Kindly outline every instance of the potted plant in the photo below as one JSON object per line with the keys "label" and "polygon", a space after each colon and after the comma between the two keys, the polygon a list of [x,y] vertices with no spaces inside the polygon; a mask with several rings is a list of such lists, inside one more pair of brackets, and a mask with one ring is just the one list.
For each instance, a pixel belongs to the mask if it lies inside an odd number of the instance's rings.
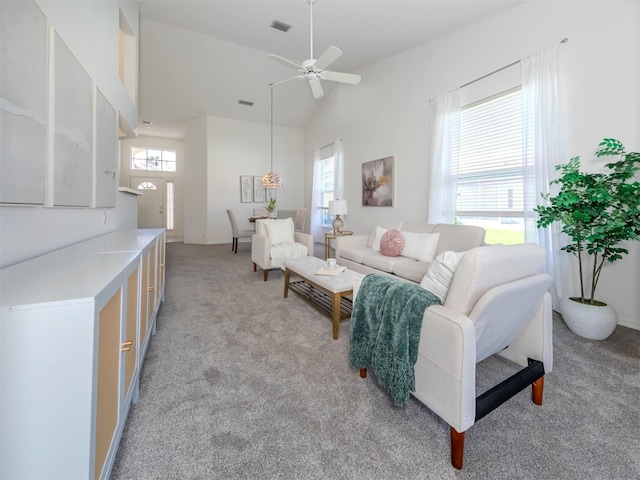
{"label": "potted plant", "polygon": [[273,218],[275,215],[276,205],[276,201],[275,197],[273,197],[269,199],[268,203],[265,204],[265,207],[269,214],[269,217]]}
{"label": "potted plant", "polygon": [[[538,228],[544,228],[555,222],[562,223],[562,231],[571,241],[561,249],[576,256],[578,261],[580,285],[580,297],[561,298],[561,312],[566,323],[573,332],[584,337],[599,340],[607,338],[614,330],[617,324],[617,314],[613,308],[595,299],[595,293],[605,261],[612,263],[622,259],[629,251],[621,245],[623,241],[638,240],[640,233],[640,182],[634,180],[635,172],[640,169],[640,152],[626,152],[623,144],[614,138],[605,138],[599,145],[595,157],[616,157],[615,161],[606,164],[602,173],[589,173],[580,171],[580,157],[574,157],[567,164],[557,165],[555,169],[561,172],[560,177],[550,183],[561,186],[558,195],[542,194],[547,203],[533,209],[539,216],[537,223]],[[588,291],[584,288],[588,282]]]}

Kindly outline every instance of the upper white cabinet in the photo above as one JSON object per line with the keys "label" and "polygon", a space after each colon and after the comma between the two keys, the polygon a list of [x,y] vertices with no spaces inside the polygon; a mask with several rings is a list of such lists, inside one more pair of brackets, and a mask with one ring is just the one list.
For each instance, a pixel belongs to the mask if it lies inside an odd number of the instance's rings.
{"label": "upper white cabinet", "polygon": [[2,383],[0,394],[0,478],[108,478],[131,403],[137,400],[140,367],[152,333],[163,292],[164,229],[113,232],[0,270],[0,372]]}

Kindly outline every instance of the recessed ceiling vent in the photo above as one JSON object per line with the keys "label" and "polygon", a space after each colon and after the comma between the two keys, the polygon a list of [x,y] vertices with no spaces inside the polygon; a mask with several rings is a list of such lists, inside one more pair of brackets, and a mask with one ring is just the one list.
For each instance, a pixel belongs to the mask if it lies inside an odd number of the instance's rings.
{"label": "recessed ceiling vent", "polygon": [[291,27],[291,25],[289,25],[283,22],[277,20],[273,20],[270,26],[275,29],[285,32],[287,32]]}
{"label": "recessed ceiling vent", "polygon": [[238,103],[242,105],[249,106],[253,106],[253,102],[243,100],[239,100]]}

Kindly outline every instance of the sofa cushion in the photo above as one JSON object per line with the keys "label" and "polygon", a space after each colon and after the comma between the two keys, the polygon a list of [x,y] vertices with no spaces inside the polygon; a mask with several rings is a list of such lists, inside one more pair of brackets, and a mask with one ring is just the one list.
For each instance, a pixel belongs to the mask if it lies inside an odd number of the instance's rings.
{"label": "sofa cushion", "polygon": [[272,245],[285,244],[294,244],[294,224],[292,218],[287,218],[285,219],[272,219],[263,222],[266,229],[267,236],[270,240]]}
{"label": "sofa cushion", "polygon": [[349,248],[340,250],[340,257],[358,263],[363,264],[363,258],[367,255],[373,254],[372,248],[365,246],[350,246]]}
{"label": "sofa cushion", "polygon": [[477,247],[466,252],[458,266],[447,297],[445,305],[463,314],[468,315],[480,297],[493,287],[534,275],[539,274],[542,270],[546,253],[543,247],[533,244],[517,244],[515,245],[493,245]]}
{"label": "sofa cushion", "polygon": [[386,231],[391,229],[402,230],[403,222],[382,222],[372,229],[370,233],[367,245],[373,249],[374,242],[377,234],[377,228],[380,227]]}
{"label": "sofa cushion", "polygon": [[401,256],[393,257],[384,256],[379,252],[374,252],[363,257],[363,264],[369,267],[389,273],[393,273],[395,265],[399,263],[408,262],[416,263],[414,261]]}
{"label": "sofa cushion", "polygon": [[376,232],[374,238],[373,243],[371,248],[375,251],[380,251],[380,244],[382,237],[388,230],[388,229],[378,226],[376,228]]}
{"label": "sofa cushion", "polygon": [[418,283],[422,280],[430,264],[429,262],[420,262],[406,258],[407,261],[394,264],[394,268],[393,273],[397,276]]}
{"label": "sofa cushion", "polygon": [[459,252],[445,251],[437,256],[430,265],[426,273],[420,283],[421,287],[430,291],[440,298],[441,302],[444,304],[456,269],[465,252]]}
{"label": "sofa cushion", "polygon": [[470,225],[448,224],[436,224],[432,232],[440,234],[440,241],[435,255],[439,254],[444,251],[449,250],[457,252],[462,251],[466,251],[484,244],[485,230],[481,227]]}
{"label": "sofa cushion", "polygon": [[403,232],[405,239],[405,245],[402,252],[402,256],[425,262],[431,262],[435,257],[439,239],[439,233],[425,233]]}
{"label": "sofa cushion", "polygon": [[434,232],[435,225],[421,222],[417,223],[409,222],[403,222],[400,230],[403,232],[426,233],[430,233]]}
{"label": "sofa cushion", "polygon": [[384,233],[380,241],[380,250],[383,255],[388,256],[394,257],[399,255],[402,251],[404,247],[405,243],[405,237],[399,230],[391,229]]}

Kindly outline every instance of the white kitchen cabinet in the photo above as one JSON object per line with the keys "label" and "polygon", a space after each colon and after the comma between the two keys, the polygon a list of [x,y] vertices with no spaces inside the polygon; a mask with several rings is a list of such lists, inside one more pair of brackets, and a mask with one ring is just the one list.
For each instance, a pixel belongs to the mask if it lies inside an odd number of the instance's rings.
{"label": "white kitchen cabinet", "polygon": [[[139,374],[143,353],[151,335],[142,335],[143,322],[147,332],[155,328],[155,319],[160,302],[151,304],[144,323],[141,316],[142,305],[149,301],[142,287],[151,274],[151,263],[155,272],[160,269],[158,252],[164,249],[164,229],[117,232],[92,239],[0,270],[0,443],[0,478],[108,478],[131,403],[137,399]],[[157,296],[164,292],[158,283]]]}

